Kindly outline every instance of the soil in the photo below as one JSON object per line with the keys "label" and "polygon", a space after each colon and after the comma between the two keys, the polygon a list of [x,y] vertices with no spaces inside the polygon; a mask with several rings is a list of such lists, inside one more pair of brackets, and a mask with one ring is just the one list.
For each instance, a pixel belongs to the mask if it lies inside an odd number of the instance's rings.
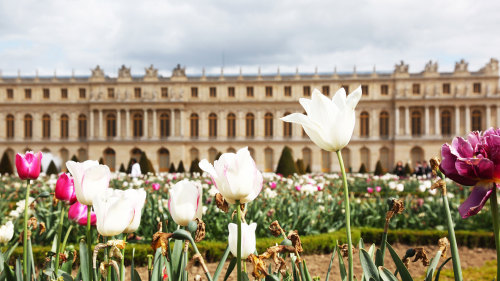
{"label": "soil", "polygon": [[[460,247],[459,250],[462,268],[480,267],[484,265],[486,261],[496,260],[496,253],[495,249],[479,248],[474,248]],[[319,276],[321,280],[325,280],[326,275],[330,261],[331,255],[322,254],[320,255],[307,255],[302,257],[306,262],[310,273],[312,277]],[[419,280],[425,277],[426,268],[422,265],[421,260],[417,262],[410,262],[409,269],[411,275],[415,280]],[[361,267],[359,261],[359,253],[355,248],[354,255],[354,273],[358,280],[361,278]],[[333,265],[329,280],[336,281],[340,279],[338,260],[336,255]],[[189,279],[194,280],[195,275],[200,275],[203,280],[207,280],[200,266],[194,266],[189,269]],[[400,257],[404,256],[405,252],[411,246],[399,244],[395,244],[393,247]],[[384,265],[394,273],[395,267],[388,251],[386,252]],[[425,246],[429,259],[432,259],[438,250],[438,246]],[[148,281],[148,275],[146,267],[137,268],[137,269],[143,281]],[[210,273],[213,274],[217,266],[217,263],[208,263],[207,266]],[[218,279],[222,281],[229,263],[226,262],[225,267]],[[453,270],[451,259],[443,268]],[[228,280],[232,281],[236,281],[236,273],[234,270]],[[254,268],[247,262],[247,271],[250,272]],[[130,281],[130,274],[128,269],[126,281]],[[445,256],[450,257],[451,255],[449,248]],[[439,265],[446,259],[441,258]],[[344,262],[347,264],[347,258],[344,258]],[[266,260],[268,266],[271,260]],[[250,280],[254,279],[249,274]]]}

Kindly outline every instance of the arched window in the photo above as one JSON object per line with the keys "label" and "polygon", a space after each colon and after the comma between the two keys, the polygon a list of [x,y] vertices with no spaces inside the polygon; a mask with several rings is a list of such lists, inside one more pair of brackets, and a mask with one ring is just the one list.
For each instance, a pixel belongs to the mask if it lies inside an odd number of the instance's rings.
{"label": "arched window", "polygon": [[61,166],[61,170],[63,171],[67,171],[65,163],[69,160],[69,152],[66,148],[62,148],[61,150],[60,148],[60,155],[62,164]]}
{"label": "arched window", "polygon": [[385,111],[383,111],[380,113],[379,122],[379,131],[380,137],[385,139],[389,137],[389,113]]}
{"label": "arched window", "polygon": [[170,136],[170,115],[167,113],[161,113],[160,116],[160,136],[161,138],[165,138]]}
{"label": "arched window", "polygon": [[450,136],[451,134],[451,112],[448,110],[443,110],[441,114],[441,132],[442,136]]}
{"label": "arched window", "polygon": [[199,135],[199,117],[196,113],[192,113],[190,117],[190,132],[191,138],[197,138]]}
{"label": "arched window", "polygon": [[214,138],[217,137],[217,115],[214,113],[210,113],[209,116],[208,120],[209,122],[209,136],[210,138]]}
{"label": "arched window", "polygon": [[216,160],[218,152],[216,148],[211,147],[208,151],[208,155],[209,155],[208,159],[210,163],[212,163]]}
{"label": "arched window", "polygon": [[115,171],[116,162],[115,159],[116,155],[115,151],[111,148],[108,148],[104,150],[103,161],[104,159],[104,164],[108,166],[109,167],[111,171]]}
{"label": "arched window", "polygon": [[64,114],[60,116],[60,135],[61,139],[67,139],[69,136],[69,119],[68,115]]}
{"label": "arched window", "polygon": [[136,147],[132,149],[130,153],[131,153],[131,158],[133,158],[137,160],[138,161],[139,161],[142,153],[141,149],[140,149]]}
{"label": "arched window", "polygon": [[246,124],[246,137],[251,138],[253,138],[255,135],[255,128],[254,123],[255,119],[254,114],[250,113],[247,113],[245,118]]}
{"label": "arched window", "polygon": [[480,110],[473,110],[472,113],[472,131],[481,131],[482,127],[482,114]]}
{"label": "arched window", "polygon": [[227,149],[227,153],[236,153],[237,152],[236,149],[232,148],[234,147],[230,147]]}
{"label": "arched window", "polygon": [[[283,122],[283,134],[284,138],[291,138],[292,136],[292,123],[290,122]],[[289,111],[288,113],[287,111],[284,116],[290,115]]]}
{"label": "arched window", "polygon": [[273,170],[273,149],[268,147],[264,150],[265,158],[265,167],[264,171],[267,172],[272,172]]}
{"label": "arched window", "polygon": [[195,160],[199,160],[199,150],[193,147],[193,148],[190,149],[190,162],[193,162]]}
{"label": "arched window", "polygon": [[170,161],[170,157],[169,152],[166,148],[162,148],[158,150],[158,157],[159,171],[162,172],[167,172],[169,169]]}
{"label": "arched window", "polygon": [[81,162],[86,161],[88,159],[88,155],[86,149],[82,148],[81,148],[79,149],[78,150],[78,160]]}
{"label": "arched window", "polygon": [[380,159],[379,159],[382,166],[384,172],[388,171],[391,166],[390,159],[390,152],[388,148],[386,147],[382,147],[379,152],[380,154]]}
{"label": "arched window", "polygon": [[[80,114],[78,118],[78,137],[81,139],[85,139],[87,136],[87,119],[86,115],[82,114]],[[80,161],[82,160],[80,159],[79,159]]]}
{"label": "arched window", "polygon": [[116,137],[116,117],[114,113],[111,113],[106,116],[106,129],[107,137]]}
{"label": "arched window", "polygon": [[6,135],[8,139],[14,138],[15,135],[14,130],[14,120],[15,120],[13,115],[9,114],[6,118]]}
{"label": "arched window", "polygon": [[31,115],[30,114],[26,114],[24,117],[24,134],[25,138],[30,139],[32,138],[33,124],[33,119]]}
{"label": "arched window", "polygon": [[415,147],[414,147],[410,150],[411,164],[414,167],[416,167],[417,163],[422,161],[425,159],[424,156],[424,152],[422,148],[417,146]]}
{"label": "arched window", "polygon": [[256,162],[257,162],[256,155],[255,156],[255,151],[252,147],[248,147],[249,152],[251,156],[254,160]]}
{"label": "arched window", "polygon": [[266,113],[264,117],[265,129],[265,137],[272,137],[273,135],[273,114],[268,112],[269,113]]}
{"label": "arched window", "polygon": [[308,168],[312,169],[312,152],[310,148],[306,147],[302,149],[302,157],[304,164],[305,168],[310,167]]}
{"label": "arched window", "polygon": [[42,137],[45,138],[50,138],[51,132],[51,119],[49,115],[48,114],[44,114],[42,118]]}
{"label": "arched window", "polygon": [[361,113],[360,118],[360,137],[369,137],[369,113],[365,111]]}
{"label": "arched window", "polygon": [[421,129],[421,119],[422,119],[420,111],[413,111],[411,114],[411,124],[412,136],[420,136],[422,132]]}
{"label": "arched window", "polygon": [[233,113],[229,113],[227,116],[227,134],[228,138],[234,138],[236,134],[236,115]]}
{"label": "arched window", "polygon": [[370,151],[368,148],[364,147],[360,149],[360,157],[361,163],[365,165],[366,171],[369,172],[370,170]]}
{"label": "arched window", "polygon": [[142,137],[143,135],[143,115],[140,113],[135,113],[133,116],[133,136],[136,137]]}
{"label": "arched window", "polygon": [[331,153],[330,151],[322,150],[321,151],[322,168],[322,172],[330,172],[331,170]]}
{"label": "arched window", "polygon": [[351,153],[349,148],[345,147],[342,150],[342,154],[344,165],[345,168],[347,172],[352,172],[351,157]]}

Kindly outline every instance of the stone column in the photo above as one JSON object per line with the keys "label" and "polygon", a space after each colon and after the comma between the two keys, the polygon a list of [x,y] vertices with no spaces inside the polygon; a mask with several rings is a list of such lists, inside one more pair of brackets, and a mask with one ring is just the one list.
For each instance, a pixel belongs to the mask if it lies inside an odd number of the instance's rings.
{"label": "stone column", "polygon": [[68,134],[69,139],[74,140],[78,138],[78,114],[75,112],[71,112],[69,115],[69,136]]}
{"label": "stone column", "polygon": [[104,136],[104,132],[103,119],[103,110],[101,110],[103,109],[99,110],[99,120],[98,135],[101,140]]}
{"label": "stone column", "polygon": [[118,140],[119,139],[121,139],[121,110],[119,109],[117,109],[117,122],[116,124],[117,128],[116,132]]}
{"label": "stone column", "polygon": [[218,120],[217,124],[218,128],[217,134],[217,138],[222,138],[227,139],[228,135],[227,134],[227,112],[223,111],[219,111],[218,116]]}
{"label": "stone column", "polygon": [[171,110],[170,115],[170,123],[171,127],[170,136],[172,137],[176,136],[176,114],[175,110]]}
{"label": "stone column", "polygon": [[500,106],[497,105],[496,110],[496,127],[500,127]]}
{"label": "stone column", "polygon": [[460,135],[460,107],[456,106],[455,109],[455,135]]}
{"label": "stone column", "polygon": [[55,113],[55,111],[52,115],[51,120],[51,133],[50,138],[54,140],[62,139],[60,138],[62,137],[61,134],[60,117],[59,113]]}
{"label": "stone column", "polygon": [[[379,115],[376,110],[372,110],[370,113],[370,115],[369,134],[370,138],[379,139],[380,135],[380,123],[378,119]],[[334,161],[331,162],[334,163]]]}
{"label": "stone column", "polygon": [[236,138],[240,138],[245,139],[246,137],[246,115],[244,112],[240,111],[239,111],[237,112],[236,113]]}
{"label": "stone column", "polygon": [[283,121],[282,121],[278,118],[280,118],[283,116],[283,112],[281,111],[276,111],[273,119],[273,138],[276,139],[281,139],[284,137],[283,132]]}
{"label": "stone column", "polygon": [[436,136],[440,136],[441,135],[440,124],[440,116],[439,107],[437,106],[435,106],[434,120],[435,122],[435,134]]}
{"label": "stone column", "polygon": [[491,109],[489,105],[486,105],[486,129],[490,128],[491,126]]}
{"label": "stone column", "polygon": [[264,137],[265,134],[264,129],[264,117],[263,119],[264,114],[260,111],[256,111],[258,112],[254,115],[255,117],[254,124],[255,134],[255,138],[260,138]]}
{"label": "stone column", "polygon": [[184,117],[185,119],[185,114],[184,109],[180,109],[182,110],[179,110],[180,119],[179,124],[179,135],[182,139],[183,138],[185,133],[184,129],[185,125],[184,127],[185,122]]}
{"label": "stone column", "polygon": [[400,119],[399,113],[399,109],[397,106],[395,109],[395,122],[394,135],[397,136],[399,135]]}
{"label": "stone column", "polygon": [[131,128],[130,119],[130,110],[127,109],[126,112],[126,120],[125,124],[126,130],[126,137],[127,139],[130,138],[131,134],[130,133],[130,126]]}
{"label": "stone column", "polygon": [[411,133],[410,130],[410,120],[409,111],[409,107],[405,107],[405,133],[408,137]]}
{"label": "stone column", "polygon": [[467,133],[471,131],[471,123],[470,108],[471,107],[467,106],[465,108],[465,132]]}
{"label": "stone column", "polygon": [[25,135],[24,134],[24,115],[19,112],[16,112],[12,115],[14,115],[14,139],[19,140],[20,140],[24,139]]}
{"label": "stone column", "polygon": [[430,130],[429,132],[430,125],[429,120],[430,122],[429,113],[429,107],[427,106],[424,107],[425,129],[425,135],[428,136],[430,135]]}
{"label": "stone column", "polygon": [[153,138],[157,138],[158,134],[157,119],[157,113],[156,109],[153,109],[153,117],[151,118],[153,118],[152,122],[153,120],[152,129],[152,136]]}
{"label": "stone column", "polygon": [[148,138],[148,126],[149,128],[148,119],[148,113],[147,108],[145,111],[144,109],[144,114],[143,127],[144,125],[143,130],[144,128],[143,132],[144,134],[143,136],[144,138]]}
{"label": "stone column", "polygon": [[89,129],[90,127],[90,132],[89,136],[91,140],[92,139],[94,138],[94,114],[93,110],[90,110],[90,119],[89,117],[90,124]]}
{"label": "stone column", "polygon": [[[6,139],[7,134],[6,130],[6,126],[5,125],[5,129],[0,129],[0,140],[2,140]],[[0,112],[0,124],[7,124],[6,121],[7,115],[3,113]],[[18,120],[14,120],[14,125],[15,123]]]}

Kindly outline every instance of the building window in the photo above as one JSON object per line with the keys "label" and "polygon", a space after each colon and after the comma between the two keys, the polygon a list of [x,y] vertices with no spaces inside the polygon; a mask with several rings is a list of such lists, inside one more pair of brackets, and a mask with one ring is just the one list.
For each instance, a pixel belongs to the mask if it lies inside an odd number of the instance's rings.
{"label": "building window", "polygon": [[29,114],[28,114],[24,116],[24,135],[26,139],[30,139],[32,138],[32,134],[33,126],[32,127],[33,120],[32,116]]}
{"label": "building window", "polygon": [[451,112],[448,110],[444,110],[441,114],[441,132],[442,136],[451,136]]}
{"label": "building window", "polygon": [[228,87],[228,97],[235,97],[235,88],[233,87]]}
{"label": "building window", "polygon": [[269,113],[266,113],[264,117],[265,137],[272,137],[273,135],[273,114],[268,112]]}
{"label": "building window", "polygon": [[365,111],[360,114],[360,137],[365,137],[365,138],[369,137],[369,113]]}
{"label": "building window", "polygon": [[347,85],[342,85],[342,89],[343,87],[347,95],[349,94],[349,86]]}
{"label": "building window", "polygon": [[7,99],[13,99],[13,89],[7,89],[6,91],[7,95]]}
{"label": "building window", "polygon": [[196,113],[192,113],[190,117],[190,132],[191,138],[197,138],[199,135],[199,117]]}
{"label": "building window", "polygon": [[326,95],[324,96],[329,96],[330,92],[330,86],[326,85],[323,85],[322,88],[322,94]]}
{"label": "building window", "polygon": [[420,136],[422,132],[421,129],[421,118],[422,120],[421,113],[418,111],[413,111],[411,115],[411,124],[412,136]]}
{"label": "building window", "polygon": [[45,99],[49,99],[50,97],[50,89],[46,88],[44,88],[43,91],[43,98]]}
{"label": "building window", "polygon": [[273,95],[273,90],[272,86],[266,86],[265,89],[265,93],[266,97],[272,97]]}
{"label": "building window", "polygon": [[45,138],[50,138],[51,132],[51,119],[49,115],[48,114],[44,114],[42,118],[42,137]]}
{"label": "building window", "polygon": [[15,134],[14,133],[14,120],[15,120],[13,115],[9,114],[6,118],[6,135],[8,139],[10,139],[14,138]]}
{"label": "building window", "polygon": [[451,92],[451,90],[450,83],[444,83],[442,86],[442,90],[443,94],[450,94]]}
{"label": "building window", "polygon": [[32,95],[32,93],[31,89],[25,89],[25,99],[31,99]]}
{"label": "building window", "polygon": [[78,118],[78,137],[81,139],[86,139],[87,135],[87,119],[85,115],[84,114],[80,114]]}
{"label": "building window", "polygon": [[165,138],[170,136],[170,115],[167,113],[162,113],[160,116],[160,136],[161,138]]}
{"label": "building window", "polygon": [[60,120],[60,133],[61,139],[67,139],[69,136],[69,119],[68,115],[64,114],[62,114]]}
{"label": "building window", "polygon": [[473,93],[481,93],[481,83],[474,83],[473,86]]}
{"label": "building window", "polygon": [[389,93],[389,86],[385,84],[383,85],[381,85],[381,95],[388,95]]}
{"label": "building window", "polygon": [[246,128],[246,137],[251,138],[253,138],[255,135],[255,128],[254,123],[255,119],[254,114],[250,113],[247,113],[245,118]]}
{"label": "building window", "polygon": [[303,86],[303,96],[311,96],[311,91],[310,86]]}
{"label": "building window", "polygon": [[381,138],[386,139],[389,137],[389,113],[385,111],[383,111],[380,113],[379,122],[379,133]]}
{"label": "building window", "polygon": [[253,97],[254,95],[253,87],[246,87],[247,97]]}
{"label": "building window", "polygon": [[[284,138],[291,138],[292,136],[292,123],[290,122],[283,122],[283,134]],[[290,115],[289,111],[284,114],[284,116]]]}
{"label": "building window", "polygon": [[108,88],[107,90],[108,94],[108,98],[112,98],[111,99],[115,97],[115,93],[114,88]]}
{"label": "building window", "polygon": [[481,111],[477,110],[473,110],[475,111],[472,111],[472,131],[481,131],[482,129],[482,115]]}
{"label": "building window", "polygon": [[106,133],[107,137],[116,137],[116,118],[115,114],[111,113],[106,116],[106,123],[107,129]]}
{"label": "building window", "polygon": [[209,96],[212,97],[216,97],[217,93],[216,95],[216,87],[210,87],[209,90]]}
{"label": "building window", "polygon": [[362,94],[362,95],[367,96],[369,95],[369,90],[368,85],[363,85],[361,86]]}
{"label": "building window", "polygon": [[227,134],[228,138],[234,138],[236,134],[236,115],[233,113],[229,113],[227,117]]}
{"label": "building window", "polygon": [[274,149],[267,147],[264,151],[264,159],[265,166],[264,171],[266,172],[270,172],[274,171],[273,150]]}
{"label": "building window", "polygon": [[142,89],[138,87],[134,88],[134,97],[137,98],[141,98],[142,94]]}
{"label": "building window", "polygon": [[168,98],[168,88],[166,87],[162,87],[161,90],[161,97],[164,98]]}
{"label": "building window", "polygon": [[412,86],[412,93],[415,94],[420,94],[420,84],[414,83]]}
{"label": "building window", "polygon": [[210,113],[209,116],[209,137],[213,138],[217,137],[217,115],[214,113]]}
{"label": "building window", "polygon": [[135,113],[133,116],[133,136],[136,137],[142,137],[143,135],[143,115],[140,113]]}
{"label": "building window", "polygon": [[86,98],[86,89],[84,88],[79,88],[79,97],[82,99]]}
{"label": "building window", "polygon": [[169,152],[167,149],[163,148],[161,148],[158,153],[159,157],[159,171],[162,172],[168,172],[170,163],[170,157]]}
{"label": "building window", "polygon": [[66,88],[62,88],[61,91],[61,99],[67,99],[68,97],[68,89]]}
{"label": "building window", "polygon": [[292,94],[292,87],[290,86],[285,86],[284,89],[284,96],[286,96],[290,97]]}
{"label": "building window", "polygon": [[198,88],[196,87],[191,87],[191,97],[196,98],[198,97]]}

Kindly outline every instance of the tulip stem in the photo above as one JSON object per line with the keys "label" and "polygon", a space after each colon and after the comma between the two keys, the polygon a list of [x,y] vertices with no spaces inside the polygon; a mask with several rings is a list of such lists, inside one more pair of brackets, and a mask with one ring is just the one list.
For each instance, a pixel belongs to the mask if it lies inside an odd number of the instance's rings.
{"label": "tulip stem", "polygon": [[463,280],[461,268],[460,263],[460,258],[459,254],[455,235],[453,223],[449,207],[448,198],[445,192],[443,192],[442,195],[444,206],[445,212],[446,212],[448,231],[450,243],[450,251],[451,249],[453,267],[455,280],[457,281],[461,281]]}
{"label": "tulip stem", "polygon": [[492,214],[493,224],[494,231],[497,256],[497,276],[496,280],[500,280],[500,262],[498,262],[500,259],[500,241],[499,220],[498,207],[497,190],[496,185],[494,185],[492,195],[490,199],[491,209]]}
{"label": "tulip stem", "polygon": [[343,159],[340,151],[338,149],[337,154],[342,174],[343,185],[344,189],[345,212],[346,230],[348,249],[349,277],[348,281],[353,281],[353,262],[352,241],[350,223],[350,213],[349,196],[349,192],[345,170]]}
{"label": "tulip stem", "polygon": [[28,179],[27,182],[26,195],[25,199],[24,220],[23,244],[23,266],[24,280],[27,281],[31,279],[28,276],[28,269],[27,258],[28,252],[27,254],[28,226],[28,211],[29,205],[30,185],[31,187],[30,179]]}
{"label": "tulip stem", "polygon": [[55,275],[58,276],[59,263],[61,247],[61,239],[64,217],[66,210],[65,212],[65,207],[64,203],[60,201],[61,207],[59,220],[58,224],[57,237],[56,256],[55,261]]}
{"label": "tulip stem", "polygon": [[[123,250],[122,248],[122,257],[120,267],[120,280],[123,281],[125,280],[125,268],[124,264],[125,256],[125,246]],[[123,240],[126,244],[127,239],[127,235],[125,232],[124,235]]]}
{"label": "tulip stem", "polygon": [[64,252],[65,251],[66,243],[70,233],[71,233],[71,231],[73,227],[73,225],[70,225],[67,231],[64,239],[62,243],[61,250],[61,252]]}
{"label": "tulip stem", "polygon": [[242,235],[241,230],[241,214],[240,201],[236,200],[237,218],[237,228],[238,232],[237,237],[237,279],[238,281],[242,281],[242,276],[241,271],[242,273],[241,262],[241,239]]}
{"label": "tulip stem", "polygon": [[[91,219],[91,205],[88,205],[87,208],[87,244],[88,258],[89,264],[91,260],[92,262],[92,238]],[[89,273],[89,277],[90,281],[92,281],[93,277],[92,271],[92,267],[89,265],[88,271]]]}

